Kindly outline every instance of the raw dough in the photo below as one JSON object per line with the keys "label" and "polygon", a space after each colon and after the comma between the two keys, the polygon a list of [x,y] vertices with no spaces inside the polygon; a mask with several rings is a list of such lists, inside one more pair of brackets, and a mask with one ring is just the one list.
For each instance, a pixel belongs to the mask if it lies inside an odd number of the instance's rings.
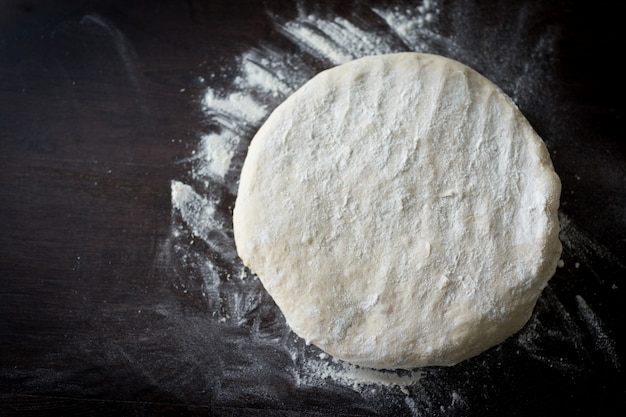
{"label": "raw dough", "polygon": [[509,97],[479,73],[451,59],[412,52],[361,58],[318,74],[277,108],[252,140],[242,171],[233,220],[236,246],[243,263],[256,273],[297,334],[337,358],[367,367],[407,369],[432,365],[452,365],[500,343],[525,325],[541,292],[554,273],[561,253],[557,212],[561,187],[545,145]]}

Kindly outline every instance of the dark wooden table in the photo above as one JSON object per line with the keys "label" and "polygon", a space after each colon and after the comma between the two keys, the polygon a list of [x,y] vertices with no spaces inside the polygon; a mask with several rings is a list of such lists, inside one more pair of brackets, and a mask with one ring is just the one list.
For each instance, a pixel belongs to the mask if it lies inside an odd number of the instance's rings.
{"label": "dark wooden table", "polygon": [[[191,181],[192,157],[203,135],[216,129],[215,123],[200,104],[207,89],[225,91],[231,83],[238,56],[261,45],[280,45],[296,55],[300,49],[275,28],[276,19],[290,20],[303,11],[332,20],[335,16],[385,32],[384,22],[375,19],[370,2],[341,2],[241,1],[3,0],[0,9],[0,415],[82,414],[91,415],[207,415],[290,416],[313,415],[455,415],[462,416],[615,415],[608,410],[625,406],[623,305],[626,270],[626,144],[622,63],[624,27],[617,7],[599,2],[435,1],[438,13],[425,51],[448,55],[478,69],[512,95],[547,144],[563,184],[562,207],[564,262],[540,300],[530,324],[517,336],[483,354],[454,367],[425,369],[421,382],[408,387],[409,395],[396,388],[358,387],[331,379],[302,381],[302,368],[319,353],[295,339],[258,281],[249,281],[261,302],[251,314],[236,321],[224,313],[223,298],[237,296],[230,274],[219,275],[221,294],[205,294],[206,264],[226,265],[229,261],[195,237],[172,205],[171,181]],[[227,215],[235,197],[227,194],[220,209]],[[520,77],[529,62],[540,77]],[[329,63],[311,58],[311,70],[320,71]],[[547,33],[554,42],[547,52],[540,47]],[[396,2],[413,11],[424,4]]]}

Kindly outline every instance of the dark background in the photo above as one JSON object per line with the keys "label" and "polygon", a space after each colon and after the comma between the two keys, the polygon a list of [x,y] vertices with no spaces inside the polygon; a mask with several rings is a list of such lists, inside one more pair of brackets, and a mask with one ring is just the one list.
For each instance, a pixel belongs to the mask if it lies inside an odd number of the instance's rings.
{"label": "dark background", "polygon": [[[425,378],[406,395],[393,387],[367,392],[331,380],[310,386],[296,383],[292,368],[300,365],[272,343],[258,343],[258,333],[284,332],[284,323],[266,295],[262,295],[273,312],[266,327],[236,326],[212,319],[210,307],[179,289],[183,274],[193,274],[176,258],[186,256],[172,242],[173,228],[182,229],[171,202],[170,181],[188,176],[190,166],[185,163],[210,125],[198,102],[209,85],[201,77],[221,73],[209,87],[226,88],[235,57],[262,42],[280,42],[270,15],[295,16],[300,6],[292,1],[0,1],[0,415],[60,414],[125,415],[493,415],[607,415],[625,405],[623,304],[626,269],[626,155],[623,74],[624,27],[619,9],[608,2],[520,2],[470,1],[441,3],[438,26],[442,35],[456,39],[460,48],[450,52],[441,44],[426,52],[448,53],[484,73],[510,94],[522,50],[532,50],[547,24],[558,32],[556,46],[531,91],[544,94],[516,93],[515,100],[547,144],[563,183],[564,261],[540,301],[524,337],[532,339],[533,351],[520,349],[519,337],[455,367],[424,369]],[[354,18],[371,3],[338,1],[306,6],[318,13]],[[194,256],[202,256],[203,246],[193,248]]]}

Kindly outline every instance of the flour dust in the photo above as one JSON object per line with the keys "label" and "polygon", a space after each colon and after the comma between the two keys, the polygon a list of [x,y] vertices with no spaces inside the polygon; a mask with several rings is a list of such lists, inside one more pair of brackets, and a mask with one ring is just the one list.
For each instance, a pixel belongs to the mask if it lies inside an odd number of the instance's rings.
{"label": "flour dust", "polygon": [[[374,389],[399,389],[406,394],[424,377],[421,372],[387,372],[364,369],[338,362],[295,339],[257,278],[246,269],[237,258],[233,237],[231,217],[240,172],[250,140],[270,112],[290,94],[321,70],[362,56],[404,51],[440,53],[464,61],[463,41],[458,37],[440,35],[437,23],[444,11],[440,0],[424,0],[416,6],[389,5],[358,12],[368,14],[367,20],[356,14],[349,16],[324,16],[308,11],[302,4],[296,18],[287,19],[275,14],[267,16],[283,39],[281,44],[259,43],[236,58],[235,76],[229,88],[220,90],[209,87],[199,101],[199,106],[215,128],[200,137],[197,147],[186,161],[190,168],[186,178],[171,180],[173,214],[171,262],[178,262],[181,277],[175,286],[181,291],[196,291],[215,320],[234,326],[247,326],[255,336],[292,358],[291,374],[296,384],[307,387],[320,386],[328,381],[365,392]],[[537,306],[539,311],[514,341],[535,359],[575,372],[580,365],[585,344],[580,336],[584,331],[549,287]],[[508,89],[516,100],[540,91],[519,90],[518,80],[537,78],[528,72],[533,66],[532,59],[544,60],[552,52],[556,37],[548,31],[531,56],[525,56],[526,51],[508,51],[519,54],[526,68],[519,79],[512,82]],[[611,256],[562,217],[565,251],[574,252],[584,265],[592,253]],[[580,295],[576,300],[581,314],[602,343],[595,348],[604,349],[609,361],[617,362],[609,336],[603,331],[601,322]],[[557,316],[558,326],[551,326],[549,333],[570,355],[555,359],[546,353],[542,317],[545,313]],[[460,393],[454,393],[453,407],[465,403]],[[407,396],[406,406],[415,412],[415,403]]]}

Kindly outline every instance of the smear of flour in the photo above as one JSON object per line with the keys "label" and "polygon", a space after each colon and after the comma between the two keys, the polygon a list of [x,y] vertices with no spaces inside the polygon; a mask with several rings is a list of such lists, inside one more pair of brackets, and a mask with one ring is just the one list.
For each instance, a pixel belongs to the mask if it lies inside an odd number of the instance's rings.
{"label": "smear of flour", "polygon": [[440,8],[438,2],[426,0],[421,5],[414,9],[402,7],[395,7],[387,9],[383,8],[373,8],[374,12],[384,19],[392,32],[396,35],[408,46],[413,50],[420,51],[427,51],[433,40],[440,40],[445,39],[431,29],[431,25],[436,19],[439,14]]}
{"label": "smear of flour", "polygon": [[[404,51],[439,52],[443,46],[452,55],[460,49],[453,38],[444,38],[437,33],[435,25],[442,11],[441,2],[426,0],[414,7],[401,6],[376,7],[369,11],[380,18],[380,25],[368,26],[362,20],[343,17],[324,17],[308,12],[302,6],[298,16],[288,21],[277,15],[269,16],[275,28],[294,48],[265,43],[255,46],[237,57],[235,78],[226,92],[208,88],[198,104],[216,128],[199,138],[199,144],[187,161],[191,165],[188,177],[171,181],[171,194],[176,234],[188,230],[191,238],[173,237],[175,253],[180,254],[181,269],[193,276],[201,275],[200,284],[189,282],[185,288],[196,284],[216,320],[236,326],[247,326],[260,338],[293,357],[292,374],[297,383],[304,386],[318,386],[328,380],[361,390],[365,387],[400,387],[406,394],[411,385],[420,383],[421,372],[392,373],[365,369],[333,361],[328,357],[285,341],[291,334],[284,321],[272,319],[277,313],[263,295],[259,281],[247,271],[237,258],[232,236],[231,207],[224,202],[235,200],[239,173],[251,138],[273,108],[320,70],[366,55]],[[561,326],[558,330],[559,343],[567,343],[572,354],[570,359],[562,360],[548,356],[542,349],[542,323],[535,317],[517,339],[518,345],[542,362],[553,362],[564,369],[576,371],[581,364],[581,329],[556,297],[548,290],[548,297],[542,297],[540,308],[556,310]],[[604,249],[585,237],[562,216],[565,251],[576,251],[581,263],[586,265],[591,252],[609,256]],[[582,298],[577,299],[582,317],[601,338],[608,338],[599,325],[594,327],[599,320]],[[192,249],[194,238],[202,241],[213,251],[209,254]],[[417,414],[415,403],[407,397],[407,406]],[[618,360],[610,350],[606,353],[611,361]],[[613,346],[607,340],[602,346]]]}
{"label": "smear of flour", "polygon": [[421,371],[384,371],[356,366],[348,363],[330,360],[324,355],[320,355],[320,359],[308,358],[304,365],[300,368],[302,372],[296,374],[296,382],[301,385],[314,386],[319,385],[321,381],[328,379],[359,389],[365,387],[379,385],[377,386],[395,387],[399,388],[402,393],[409,394],[409,387],[419,382],[423,375]]}
{"label": "smear of flour", "polygon": [[596,269],[594,265],[594,259],[598,258],[610,263],[614,264],[626,270],[626,268],[610,250],[595,241],[575,225],[567,215],[560,213],[559,218],[561,229],[560,238],[564,247],[564,254],[576,260],[574,263],[576,270],[582,265],[588,268],[591,273],[597,278],[599,282],[603,282],[602,276]]}
{"label": "smear of flour", "polygon": [[[200,145],[197,151],[197,160],[207,162],[198,166],[196,170],[196,176],[200,178],[208,178],[215,177],[224,178],[230,167],[231,163],[238,140],[236,135],[217,134],[213,133],[202,136]],[[178,199],[173,200],[178,201]]]}
{"label": "smear of flour", "polygon": [[372,36],[370,32],[362,29],[343,18],[337,17],[332,20],[321,19],[311,15],[304,15],[294,20],[281,25],[277,27],[290,39],[304,50],[315,56],[326,60],[335,65],[345,63],[359,57],[393,52],[392,40],[376,36]]}
{"label": "smear of flour", "polygon": [[215,202],[195,192],[191,186],[182,183],[178,181],[172,181],[171,186],[172,202],[175,209],[178,210],[184,219],[202,219],[202,221],[186,221],[192,230],[193,234],[201,238],[205,238],[209,236],[211,230],[217,229],[221,226],[215,219]]}
{"label": "smear of flour", "polygon": [[577,294],[576,299],[580,313],[589,332],[593,336],[592,340],[597,351],[605,355],[607,361],[613,365],[617,369],[621,369],[621,362],[616,351],[615,343],[608,335],[604,329],[604,325],[602,321],[590,307],[582,296],[578,295]]}

